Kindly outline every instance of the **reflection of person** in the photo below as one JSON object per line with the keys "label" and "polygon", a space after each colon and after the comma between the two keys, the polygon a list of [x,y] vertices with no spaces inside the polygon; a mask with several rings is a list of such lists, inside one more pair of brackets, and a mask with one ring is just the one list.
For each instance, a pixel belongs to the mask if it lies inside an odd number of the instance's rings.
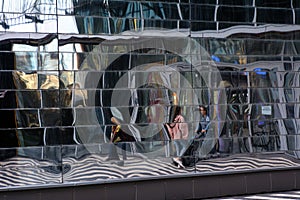
{"label": "reflection of person", "polygon": [[197,134],[195,136],[189,145],[181,155],[181,160],[180,158],[181,164],[181,165],[178,162],[177,164],[181,166],[182,165],[185,166],[193,166],[199,159],[199,158],[196,153],[197,153],[198,148],[202,145],[203,139],[207,134],[210,122],[210,119],[207,113],[207,108],[204,106],[199,106],[199,109],[201,116],[198,127],[196,131]]}
{"label": "reflection of person", "polygon": [[122,165],[123,165],[125,160],[127,159],[126,152],[126,151],[130,149],[130,147],[128,143],[129,142],[135,141],[134,137],[130,135],[123,131],[122,127],[121,129],[121,124],[114,116],[113,118],[112,116],[111,121],[114,125],[112,127],[112,132],[111,141],[113,144],[114,145],[110,146],[109,152],[109,156],[107,160],[120,160],[118,155],[117,153],[116,144],[120,149],[121,147],[122,153],[123,161],[118,162],[115,164]]}
{"label": "reflection of person", "polygon": [[180,167],[184,168],[184,166],[182,164],[181,157],[183,154],[185,150],[185,142],[182,140],[187,139],[188,135],[188,128],[187,124],[184,119],[184,118],[181,114],[181,109],[179,106],[175,106],[174,111],[174,115],[173,115],[171,123],[167,124],[166,125],[167,128],[169,133],[172,140],[174,140],[174,143],[176,150],[177,157],[173,158],[173,161],[179,165]]}
{"label": "reflection of person", "polygon": [[210,119],[207,113],[207,108],[205,106],[201,105],[200,107],[199,105],[200,116],[201,114],[199,124],[196,132],[200,135],[198,136],[205,136],[208,130],[210,123]]}

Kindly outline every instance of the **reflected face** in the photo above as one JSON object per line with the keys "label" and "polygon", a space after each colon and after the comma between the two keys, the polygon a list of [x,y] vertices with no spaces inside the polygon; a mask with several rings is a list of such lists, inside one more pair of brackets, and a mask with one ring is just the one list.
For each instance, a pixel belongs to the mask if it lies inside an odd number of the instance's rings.
{"label": "reflected face", "polygon": [[202,107],[200,107],[199,110],[202,115],[206,115],[206,110]]}

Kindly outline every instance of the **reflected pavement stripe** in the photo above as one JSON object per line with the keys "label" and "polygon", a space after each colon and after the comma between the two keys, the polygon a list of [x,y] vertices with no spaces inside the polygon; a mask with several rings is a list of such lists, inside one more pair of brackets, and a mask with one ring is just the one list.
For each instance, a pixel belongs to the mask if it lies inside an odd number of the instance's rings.
{"label": "reflected pavement stripe", "polygon": [[281,197],[290,197],[300,199],[300,194],[296,195],[298,194],[290,194],[281,193],[277,194],[272,194],[272,196]]}
{"label": "reflected pavement stripe", "polygon": [[243,199],[248,199],[263,200],[285,200],[283,199],[287,200],[287,198],[280,198],[268,196],[263,196],[256,195],[252,196],[246,197]]}
{"label": "reflected pavement stripe", "polygon": [[239,196],[224,198],[220,198],[217,200],[238,200],[236,199],[244,200],[248,199],[263,200],[299,200],[300,198],[300,191],[290,191],[288,192],[270,193],[262,194],[258,194],[246,196]]}

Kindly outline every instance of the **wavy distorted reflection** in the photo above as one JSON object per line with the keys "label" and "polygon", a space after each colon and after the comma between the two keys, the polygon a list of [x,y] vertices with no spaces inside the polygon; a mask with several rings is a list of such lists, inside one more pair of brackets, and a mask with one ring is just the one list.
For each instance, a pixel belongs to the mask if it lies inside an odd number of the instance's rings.
{"label": "wavy distorted reflection", "polygon": [[[213,3],[193,2],[194,9],[186,2],[115,1],[73,0],[62,1],[38,0],[3,1],[0,4],[2,11],[0,18],[0,107],[0,159],[3,164],[6,177],[16,172],[21,181],[15,184],[26,185],[26,180],[41,184],[69,182],[86,181],[167,175],[222,171],[222,166],[229,170],[267,168],[276,163],[283,167],[298,166],[298,161],[292,162],[288,158],[260,158],[268,153],[299,157],[300,96],[299,33],[297,18],[290,18],[292,10],[297,17],[297,9],[270,8],[270,13],[289,13],[288,24],[266,24],[274,19],[266,17],[266,22],[262,21],[264,15],[259,1],[253,1],[250,7],[247,3],[238,3],[237,9],[246,6],[238,15],[222,15],[222,13],[232,13],[234,9],[221,5],[221,1]],[[176,156],[175,145],[164,125],[172,122],[174,110],[178,106],[182,107],[182,114],[188,126],[189,134],[185,148],[192,147],[193,152],[188,155],[194,162],[185,170],[177,168],[170,160]],[[210,122],[206,137],[194,140],[200,117],[198,105],[203,105],[207,108]],[[13,181],[1,179],[0,187],[14,185]],[[115,130],[127,134],[124,138],[113,137]],[[107,161],[113,155],[120,160],[126,159],[123,163]],[[296,0],[287,5],[297,5]],[[195,13],[195,8],[205,12]],[[16,168],[13,163],[21,164]]]}

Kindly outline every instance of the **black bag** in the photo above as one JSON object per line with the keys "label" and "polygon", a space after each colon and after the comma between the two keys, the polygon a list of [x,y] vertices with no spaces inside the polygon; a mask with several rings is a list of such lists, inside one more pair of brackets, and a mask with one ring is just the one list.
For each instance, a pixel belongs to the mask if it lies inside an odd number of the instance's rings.
{"label": "black bag", "polygon": [[195,164],[199,161],[199,157],[197,151],[198,153],[198,149],[201,145],[201,138],[194,138],[191,143],[187,148],[184,153],[181,157],[182,164],[187,167],[191,167],[196,165]]}

